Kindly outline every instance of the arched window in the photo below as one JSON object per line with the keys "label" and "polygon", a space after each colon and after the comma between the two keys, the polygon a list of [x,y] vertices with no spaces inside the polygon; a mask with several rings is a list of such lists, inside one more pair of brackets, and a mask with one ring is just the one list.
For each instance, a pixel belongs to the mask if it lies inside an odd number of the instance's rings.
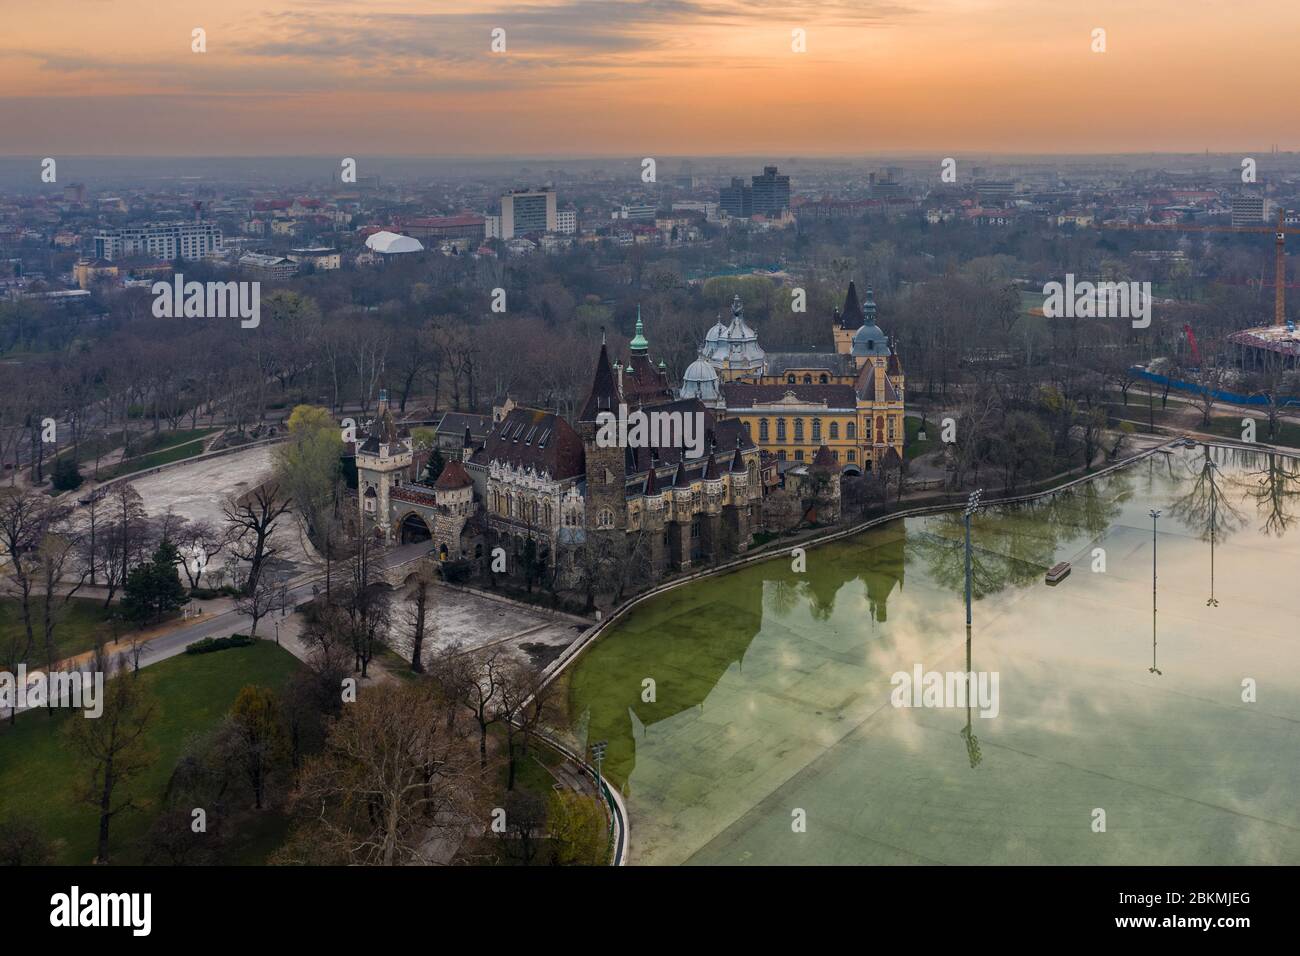
{"label": "arched window", "polygon": [[804,384],[812,384],[812,378],[811,374],[804,374]]}
{"label": "arched window", "polygon": [[822,439],[822,427],[820,418],[814,418],[812,424],[812,441],[820,443]]}
{"label": "arched window", "polygon": [[787,437],[786,426],[786,420],[780,417],[777,421],[777,442],[785,442]]}
{"label": "arched window", "polygon": [[856,450],[849,450],[847,453],[847,461],[853,463],[851,462],[856,462]]}
{"label": "arched window", "polygon": [[804,439],[803,419],[800,418],[795,420],[794,425],[794,440],[801,443]]}
{"label": "arched window", "polygon": [[845,428],[845,437],[849,440],[855,440],[856,436],[856,423],[852,422],[847,422]]}
{"label": "arched window", "polygon": [[792,374],[787,376],[787,384],[796,384],[796,376]]}
{"label": "arched window", "polygon": [[820,376],[820,384],[828,384],[828,377],[825,373]]}
{"label": "arched window", "polygon": [[614,515],[612,510],[608,508],[602,508],[598,514],[597,526],[600,528],[610,528],[614,527]]}
{"label": "arched window", "polygon": [[769,441],[769,423],[768,419],[764,418],[760,420],[760,440],[764,442]]}
{"label": "arched window", "polygon": [[800,462],[804,461],[804,452],[801,450],[795,450],[795,460]]}
{"label": "arched window", "polygon": [[829,426],[829,436],[831,440],[838,440],[839,436],[839,427],[838,422],[831,422]]}

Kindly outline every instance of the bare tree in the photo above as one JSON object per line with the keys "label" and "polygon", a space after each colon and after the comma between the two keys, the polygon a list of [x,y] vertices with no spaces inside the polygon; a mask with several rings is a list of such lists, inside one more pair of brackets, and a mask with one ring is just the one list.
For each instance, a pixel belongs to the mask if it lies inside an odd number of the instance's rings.
{"label": "bare tree", "polygon": [[410,668],[413,672],[421,673],[425,670],[422,658],[423,645],[431,630],[436,637],[436,613],[432,605],[434,582],[426,562],[422,561],[412,583],[412,590],[402,614],[403,621],[411,631],[412,645]]}
{"label": "bare tree", "polygon": [[261,619],[269,614],[280,600],[281,590],[280,583],[272,579],[269,575],[263,574],[257,580],[251,590],[246,590],[236,599],[235,607],[238,612],[251,618],[250,637],[256,637],[256,630]]}
{"label": "bare tree", "polygon": [[[97,808],[99,819],[96,861],[101,864],[108,863],[110,825],[118,815],[135,807],[133,796],[123,793],[124,785],[148,767],[153,759],[146,737],[155,717],[155,707],[142,682],[134,675],[126,673],[126,661],[118,660],[117,676],[106,680],[102,715],[97,719],[74,718],[66,724],[73,749],[81,755],[88,765],[88,778],[82,792],[83,799]],[[101,658],[99,670],[107,670]]]}
{"label": "bare tree", "polygon": [[268,482],[242,498],[230,498],[223,504],[222,512],[226,522],[232,547],[239,558],[249,563],[249,572],[244,588],[247,593],[253,594],[266,561],[278,552],[271,539],[279,518],[289,510],[292,502],[276,482]]}
{"label": "bare tree", "polygon": [[475,766],[473,747],[459,724],[447,725],[441,718],[442,706],[430,682],[375,686],[346,708],[332,727],[323,753],[305,762],[295,803],[302,819],[276,860],[286,863],[321,863],[394,866],[423,861],[422,848],[442,830],[461,830],[481,814],[484,790],[482,773]]}

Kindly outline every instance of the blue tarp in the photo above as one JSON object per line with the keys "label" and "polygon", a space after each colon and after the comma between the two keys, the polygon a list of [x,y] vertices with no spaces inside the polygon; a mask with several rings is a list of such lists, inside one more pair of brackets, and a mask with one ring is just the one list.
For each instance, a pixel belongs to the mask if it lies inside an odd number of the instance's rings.
{"label": "blue tarp", "polygon": [[[1199,395],[1208,391],[1202,386],[1150,372],[1140,367],[1135,367],[1131,370],[1139,377],[1163,386],[1167,385],[1172,389]],[[1215,400],[1234,404],[1267,406],[1269,400],[1261,395],[1253,395],[1249,396],[1220,390],[1214,390],[1208,392]],[[1280,407],[1300,406],[1300,397],[1291,396],[1286,398],[1280,403]]]}

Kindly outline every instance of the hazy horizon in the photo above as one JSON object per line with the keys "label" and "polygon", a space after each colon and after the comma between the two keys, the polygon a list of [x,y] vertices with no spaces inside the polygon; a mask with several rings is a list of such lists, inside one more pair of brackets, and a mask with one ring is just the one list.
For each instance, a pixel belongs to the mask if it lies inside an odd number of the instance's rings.
{"label": "hazy horizon", "polygon": [[[1157,0],[1141,5],[1101,1],[1085,11],[1064,0],[491,0],[469,8],[444,1],[388,0],[361,6],[336,0],[231,0],[220,6],[183,0],[161,9],[139,0],[109,4],[56,0],[31,8],[0,0],[10,10],[0,51],[0,119],[6,156],[354,156],[366,149],[387,156],[586,158],[665,155],[849,157],[857,154],[1030,155],[1190,154],[1300,149],[1300,134],[1281,125],[1288,114],[1293,37],[1300,34],[1300,6],[1275,0],[1241,0],[1226,21],[1218,4]],[[206,53],[191,52],[193,29],[206,30]],[[504,30],[505,52],[490,50],[496,28]],[[1096,28],[1105,31],[1105,52],[1094,52]],[[795,50],[794,30],[803,31],[804,53]]]}

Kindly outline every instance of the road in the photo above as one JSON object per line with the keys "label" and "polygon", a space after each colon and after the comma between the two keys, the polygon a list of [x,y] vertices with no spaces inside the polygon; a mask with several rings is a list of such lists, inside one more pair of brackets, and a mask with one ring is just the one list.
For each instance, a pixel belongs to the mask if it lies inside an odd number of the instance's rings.
{"label": "road", "polygon": [[[208,637],[222,637],[237,633],[247,633],[252,625],[251,617],[233,609],[206,616],[138,645],[138,666],[144,667],[183,653],[187,645]],[[429,542],[422,542],[394,548],[375,561],[378,576],[385,571],[412,563],[429,552]],[[322,573],[299,577],[286,590],[287,606],[294,607],[310,600],[324,579]],[[259,630],[263,639],[274,629],[274,622],[282,617],[278,610],[264,616],[259,622]],[[288,640],[282,645],[301,659],[306,658],[306,648],[297,640]],[[122,659],[122,666],[133,667],[136,662],[133,652],[127,650]],[[108,674],[112,674],[119,666],[118,659],[109,661]],[[17,708],[20,714],[30,708]]]}

